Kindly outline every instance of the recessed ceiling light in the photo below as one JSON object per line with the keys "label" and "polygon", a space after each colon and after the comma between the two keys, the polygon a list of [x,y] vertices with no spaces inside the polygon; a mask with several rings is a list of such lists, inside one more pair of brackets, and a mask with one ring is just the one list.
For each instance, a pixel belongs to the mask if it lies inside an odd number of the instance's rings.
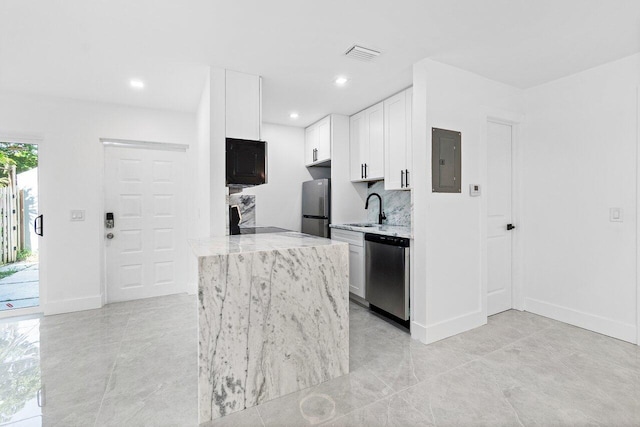
{"label": "recessed ceiling light", "polygon": [[145,86],[144,82],[138,79],[134,79],[130,80],[130,86],[135,89],[143,89]]}
{"label": "recessed ceiling light", "polygon": [[343,76],[340,76],[335,79],[335,84],[339,86],[344,86],[348,81],[348,79],[347,78]]}
{"label": "recessed ceiling light", "polygon": [[290,113],[289,117],[294,120],[299,118],[299,114],[297,112],[293,112],[291,113]]}

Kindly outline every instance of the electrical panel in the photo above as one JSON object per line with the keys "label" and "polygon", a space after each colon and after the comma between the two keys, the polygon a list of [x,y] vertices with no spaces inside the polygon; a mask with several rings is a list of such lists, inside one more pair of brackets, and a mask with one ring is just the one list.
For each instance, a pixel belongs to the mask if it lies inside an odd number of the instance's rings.
{"label": "electrical panel", "polygon": [[432,128],[432,191],[446,193],[461,193],[461,132],[435,128]]}

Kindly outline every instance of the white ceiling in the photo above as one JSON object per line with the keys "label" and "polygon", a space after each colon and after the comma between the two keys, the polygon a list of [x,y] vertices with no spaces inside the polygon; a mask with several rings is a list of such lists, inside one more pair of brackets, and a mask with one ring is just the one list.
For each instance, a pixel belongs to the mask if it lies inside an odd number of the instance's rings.
{"label": "white ceiling", "polygon": [[[402,0],[330,0],[316,1],[294,0],[186,0],[3,0],[0,4],[0,90],[24,92],[183,111],[196,111],[207,64],[263,75],[263,114],[266,122],[305,126],[330,112],[351,114],[411,84],[411,65],[426,56],[517,87],[526,88],[629,55],[640,51],[640,0]],[[355,42],[384,52],[374,63],[365,63],[343,57],[343,52]],[[127,82],[134,77],[144,80],[147,86],[143,91],[132,91]],[[340,73],[351,79],[345,88],[336,88],[331,81]],[[288,116],[292,110],[300,113],[299,121],[291,121]]]}

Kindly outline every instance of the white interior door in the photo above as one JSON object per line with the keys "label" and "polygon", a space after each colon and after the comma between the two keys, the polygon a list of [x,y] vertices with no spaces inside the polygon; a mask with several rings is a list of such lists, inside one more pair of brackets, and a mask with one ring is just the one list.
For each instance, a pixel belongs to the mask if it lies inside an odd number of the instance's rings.
{"label": "white interior door", "polygon": [[[178,151],[167,151],[154,149],[126,148],[105,146],[105,212],[112,212],[114,216],[114,228],[105,228],[107,301],[112,302],[145,298],[182,292],[186,291],[186,232],[184,178],[186,153]],[[112,239],[106,236],[112,232]]]}
{"label": "white interior door", "polygon": [[512,223],[512,126],[488,121],[487,150],[488,179],[486,188],[488,224],[487,237],[488,288],[487,303],[488,315],[495,314],[512,308],[512,234],[514,230],[507,230],[508,225]]}

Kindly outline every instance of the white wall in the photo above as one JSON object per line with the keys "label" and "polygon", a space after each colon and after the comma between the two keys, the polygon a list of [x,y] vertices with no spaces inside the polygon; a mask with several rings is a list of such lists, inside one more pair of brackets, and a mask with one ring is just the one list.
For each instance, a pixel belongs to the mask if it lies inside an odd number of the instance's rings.
{"label": "white wall", "polygon": [[[414,209],[412,219],[414,234],[412,250],[412,336],[425,342],[432,342],[481,325],[486,322],[486,297],[482,284],[483,237],[481,198],[471,198],[467,190],[469,183],[482,183],[484,173],[483,146],[487,107],[521,113],[523,101],[522,91],[459,69],[429,60],[424,60],[414,65],[413,128],[413,168],[414,174],[413,195]],[[462,131],[462,194],[431,193],[431,127]]]}
{"label": "white wall", "polygon": [[[108,138],[191,144],[195,137],[195,116],[190,114],[95,103],[3,93],[0,97],[0,133],[16,133],[39,134],[43,139],[39,147],[40,163],[40,208],[45,217],[44,226],[45,235],[41,242],[41,274],[44,290],[41,299],[46,314],[101,307],[103,291],[102,259],[103,247],[103,148],[99,138]],[[71,209],[86,210],[86,220],[82,222],[70,222]]]}
{"label": "white wall", "polygon": [[268,183],[258,186],[244,189],[242,194],[256,195],[256,226],[275,226],[300,232],[301,224],[301,206],[302,182],[314,179],[304,164],[304,129],[273,124],[263,123],[262,128],[262,139],[268,142]]}
{"label": "white wall", "polygon": [[[526,310],[547,316],[632,342],[636,342],[636,225],[636,165],[638,117],[637,108],[637,88],[640,83],[640,53],[633,56],[540,86],[526,90],[526,137],[523,185],[525,194],[523,231],[525,242]],[[624,222],[618,223],[608,221],[610,207],[624,208]]]}

